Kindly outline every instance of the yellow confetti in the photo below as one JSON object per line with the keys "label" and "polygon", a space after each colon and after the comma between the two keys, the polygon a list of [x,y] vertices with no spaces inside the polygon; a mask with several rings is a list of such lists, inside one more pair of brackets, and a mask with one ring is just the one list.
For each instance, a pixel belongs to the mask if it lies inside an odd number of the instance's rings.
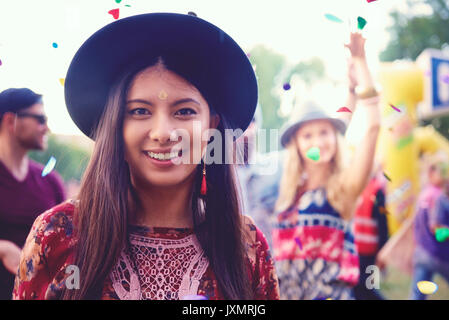
{"label": "yellow confetti", "polygon": [[420,292],[424,294],[429,295],[435,293],[438,289],[438,285],[433,282],[429,281],[419,281],[417,284],[417,286]]}
{"label": "yellow confetti", "polygon": [[62,86],[64,86],[65,82],[65,79],[64,78],[60,78],[59,81]]}

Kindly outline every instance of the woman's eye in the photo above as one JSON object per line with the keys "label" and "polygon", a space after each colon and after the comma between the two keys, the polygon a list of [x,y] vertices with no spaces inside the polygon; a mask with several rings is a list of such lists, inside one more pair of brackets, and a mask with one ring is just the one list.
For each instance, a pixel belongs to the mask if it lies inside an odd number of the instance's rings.
{"label": "woman's eye", "polygon": [[148,110],[144,108],[136,108],[131,110],[128,112],[132,115],[150,115],[150,114],[149,110]]}
{"label": "woman's eye", "polygon": [[179,110],[176,112],[176,115],[187,116],[193,115],[197,113],[192,109],[188,108],[184,108]]}

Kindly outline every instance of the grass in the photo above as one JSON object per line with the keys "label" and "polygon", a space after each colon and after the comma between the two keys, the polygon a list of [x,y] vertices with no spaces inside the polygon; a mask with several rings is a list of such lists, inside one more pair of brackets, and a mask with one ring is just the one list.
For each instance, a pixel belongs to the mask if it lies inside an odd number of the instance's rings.
{"label": "grass", "polygon": [[[387,272],[381,276],[381,281],[380,290],[386,299],[393,300],[408,300],[411,286],[411,275],[406,274],[392,267],[388,267]],[[438,290],[433,294],[428,296],[427,299],[432,300],[449,300],[449,284],[439,275],[435,275],[432,281],[438,285]]]}

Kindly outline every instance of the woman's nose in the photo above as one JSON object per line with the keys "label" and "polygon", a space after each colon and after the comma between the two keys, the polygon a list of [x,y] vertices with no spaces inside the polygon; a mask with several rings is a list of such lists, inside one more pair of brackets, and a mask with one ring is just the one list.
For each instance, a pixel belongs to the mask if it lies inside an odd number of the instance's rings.
{"label": "woman's nose", "polygon": [[153,119],[149,133],[149,136],[151,140],[157,141],[161,144],[165,144],[170,141],[170,137],[172,133],[174,130],[173,126],[169,118],[165,116],[161,115],[157,115],[159,116],[153,117]]}

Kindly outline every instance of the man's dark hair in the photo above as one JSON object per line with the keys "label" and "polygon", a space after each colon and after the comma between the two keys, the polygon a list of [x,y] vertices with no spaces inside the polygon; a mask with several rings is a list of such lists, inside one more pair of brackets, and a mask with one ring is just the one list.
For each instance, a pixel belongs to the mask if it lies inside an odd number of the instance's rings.
{"label": "man's dark hair", "polygon": [[23,109],[25,109],[37,103],[42,102],[42,95],[38,94],[27,88],[10,88],[5,90],[0,93],[0,122],[4,114],[8,112],[16,113]]}

